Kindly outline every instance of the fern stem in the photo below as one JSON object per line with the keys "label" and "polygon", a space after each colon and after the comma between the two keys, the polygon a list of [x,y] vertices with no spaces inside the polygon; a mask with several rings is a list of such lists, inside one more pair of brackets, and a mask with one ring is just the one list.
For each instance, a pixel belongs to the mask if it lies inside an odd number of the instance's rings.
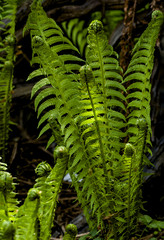
{"label": "fern stem", "polygon": [[131,145],[129,144],[127,144],[125,150],[125,154],[127,158],[130,158],[128,159],[130,162],[130,167],[129,171],[128,184],[128,201],[127,216],[127,231],[126,236],[127,234],[127,239],[130,239],[130,228],[131,228],[130,224],[130,220],[131,204],[131,189],[132,185],[131,187],[132,179],[132,162],[134,161],[133,156],[134,158],[134,151]]}
{"label": "fern stem", "polygon": [[[13,74],[13,67],[11,63],[10,62],[6,63],[8,64],[7,68],[9,67],[9,69],[7,69],[8,70],[8,74],[5,75],[7,84],[6,96],[6,100],[4,110],[4,115],[3,120],[4,122],[3,141],[2,154],[3,158],[2,156],[2,161],[5,162],[6,154],[6,146],[8,138],[8,133],[9,125],[8,127],[9,121],[9,114],[11,99],[11,89],[13,77],[12,78]],[[6,69],[5,68],[4,72],[6,70]]]}
{"label": "fern stem", "polygon": [[[102,94],[104,101],[103,101],[105,112],[105,114],[104,114],[107,121],[107,124],[108,128],[107,126],[106,130],[108,137],[110,133],[109,130],[109,123],[107,113],[108,113],[107,98],[107,94],[105,84],[106,81],[104,73],[104,65],[102,55],[99,44],[99,40],[97,34],[94,35],[96,35],[96,39],[98,52],[98,57],[100,65],[101,78],[102,82],[102,86],[103,90]],[[112,161],[109,161],[110,167],[111,167],[110,172],[111,176],[113,176],[112,163]],[[110,145],[108,143],[108,149],[110,149]],[[106,165],[105,158],[104,159],[104,165]],[[110,155],[111,155],[112,155],[110,151],[109,150]],[[102,140],[101,143],[102,145]],[[109,156],[111,157],[113,156],[111,156]]]}
{"label": "fern stem", "polygon": [[136,200],[138,200],[137,209],[137,215],[138,215],[140,207],[141,201],[141,187],[143,175],[144,158],[144,154],[146,147],[146,140],[148,129],[148,127],[145,119],[142,118],[138,120],[139,133],[138,136],[138,141],[136,149],[137,152],[136,157],[136,162],[138,162],[138,169],[139,175],[137,184],[138,188],[136,190]]}

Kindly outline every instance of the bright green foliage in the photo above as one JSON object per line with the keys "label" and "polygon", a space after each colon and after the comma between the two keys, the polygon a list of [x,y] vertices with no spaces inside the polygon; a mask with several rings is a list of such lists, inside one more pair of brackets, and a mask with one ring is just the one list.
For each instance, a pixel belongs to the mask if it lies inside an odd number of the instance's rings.
{"label": "bright green foliage", "polygon": [[[146,164],[145,155],[151,145],[150,140],[151,133],[150,116],[150,78],[153,66],[154,46],[164,17],[160,11],[155,11],[148,27],[142,35],[133,50],[132,59],[127,70],[124,75],[118,61],[118,55],[109,44],[101,22],[97,20],[92,21],[88,29],[87,52],[85,48],[86,41],[85,37],[86,31],[82,32],[85,23],[75,19],[63,24],[63,28],[68,28],[67,33],[70,39],[66,38],[60,27],[52,19],[48,18],[41,5],[41,1],[34,0],[31,6],[31,10],[24,31],[30,30],[33,54],[31,63],[38,68],[29,75],[28,80],[38,80],[32,90],[31,97],[35,97],[35,108],[39,120],[40,136],[47,131],[51,131],[52,135],[48,143],[47,148],[54,140],[57,145],[54,152],[55,164],[53,169],[45,162],[40,163],[36,170],[38,177],[34,186],[29,192],[24,204],[20,207],[17,215],[12,214],[12,204],[5,199],[8,184],[12,186],[10,177],[3,164],[0,174],[0,180],[7,179],[5,183],[1,180],[1,197],[2,205],[1,210],[2,220],[0,224],[0,236],[7,237],[9,232],[14,235],[14,239],[50,240],[51,232],[58,196],[63,178],[67,169],[70,174],[80,202],[92,233],[97,227],[101,232],[96,231],[93,238],[108,240],[130,240],[136,232],[139,213],[142,203],[142,196],[141,189],[143,174],[143,168]],[[70,225],[66,229],[64,239],[75,239],[77,231],[74,226]],[[85,51],[86,57],[86,62],[81,58]],[[9,61],[6,66],[11,66]]]}
{"label": "bright green foliage", "polygon": [[39,210],[39,214],[38,216],[40,224],[40,239],[43,240],[49,240],[51,236],[51,229],[53,225],[53,221],[57,204],[58,196],[63,179],[65,175],[68,161],[68,153],[66,148],[62,146],[60,146],[55,150],[54,154],[54,158],[57,158],[55,166],[47,177],[45,183],[42,184],[42,188],[38,188],[41,190],[41,205]]}
{"label": "bright green foliage", "polygon": [[[14,222],[17,211],[17,205],[18,203],[15,197],[15,195],[16,195],[14,191],[15,189],[15,185],[14,185],[12,176],[5,170],[7,170],[7,166],[5,163],[1,163],[0,161],[0,238],[1,240],[10,239],[11,236],[8,235],[13,235],[13,230],[11,229],[15,228],[11,226],[11,221]],[[9,231],[10,233],[10,234],[8,233]]]}
{"label": "bright green foliage", "polygon": [[[78,50],[74,47],[70,41],[63,36],[61,30],[53,20],[48,18],[42,8],[39,5],[36,10],[31,12],[28,19],[27,24],[25,29],[31,29],[31,33],[33,46],[33,56],[32,63],[39,63],[42,67],[34,72],[29,76],[28,80],[38,77],[42,79],[33,87],[32,93],[32,97],[36,94],[38,90],[42,89],[35,100],[35,106],[38,111],[38,118],[46,108],[50,108],[49,112],[44,114],[40,119],[39,124],[43,126],[40,135],[41,135],[51,127],[48,120],[51,114],[60,125],[62,121],[62,127],[61,132],[63,133],[67,131],[65,141],[67,141],[67,146],[71,144],[69,138],[71,133],[78,130],[74,125],[72,120],[75,116],[80,111],[77,106],[79,92],[77,80],[77,75],[74,74],[80,67],[82,61],[78,56]],[[65,54],[69,51],[73,51],[75,55]],[[43,95],[49,97],[43,102]],[[49,144],[54,140],[54,136],[50,140]],[[69,128],[65,128],[70,123]],[[54,105],[57,108],[54,111]],[[66,108],[73,109],[70,111]],[[35,15],[35,20],[32,19]],[[70,114],[73,116],[71,118]],[[67,112],[70,112],[68,115]],[[60,53],[62,50],[62,54]]]}
{"label": "bright green foliage", "polygon": [[68,38],[72,40],[73,44],[79,49],[81,56],[85,56],[86,49],[87,43],[86,39],[87,33],[87,27],[85,27],[85,22],[84,20],[80,20],[77,18],[73,19],[71,19],[68,23],[67,21],[62,23],[62,26],[64,30],[67,34]]}
{"label": "bright green foliage", "polygon": [[66,231],[64,235],[63,240],[76,240],[77,231],[77,227],[73,224],[68,224],[66,228]]}
{"label": "bright green foliage", "polygon": [[123,21],[123,11],[119,10],[109,10],[105,11],[104,15],[102,17],[102,12],[99,11],[92,13],[90,19],[88,19],[88,21],[81,20],[78,18],[72,19],[68,21],[62,22],[62,27],[67,36],[72,42],[79,50],[82,57],[85,57],[87,53],[87,30],[89,26],[90,23],[94,20],[101,20],[104,26],[105,34],[109,37],[117,25],[122,19]]}
{"label": "bright green foliage", "polygon": [[1,8],[0,11],[0,23],[1,27],[0,28],[3,32],[2,39],[0,39],[0,51],[1,55],[0,60],[0,156],[2,156],[2,161],[5,162],[6,148],[8,140],[9,126],[10,115],[9,113],[11,101],[12,82],[13,78],[13,67],[14,55],[15,33],[15,21],[17,5],[17,1],[15,0],[7,0],[3,1],[1,0],[0,3]]}
{"label": "bright green foliage", "polygon": [[[117,210],[121,209],[120,213],[116,218],[118,226],[118,229],[121,234],[120,239],[130,239],[131,233],[136,231],[138,215],[142,204],[141,198],[142,200],[141,190],[143,170],[144,165],[143,160],[146,136],[147,132],[147,125],[145,119],[140,119],[137,124],[138,128],[138,132],[137,140],[138,144],[135,149],[132,144],[128,143],[125,146],[124,153],[121,160],[120,165],[120,173],[121,171],[120,177],[118,181],[116,181],[115,188],[116,194],[120,197],[120,201],[116,207]],[[121,224],[119,223],[121,219]],[[142,150],[141,148],[142,145]]]}
{"label": "bright green foliage", "polygon": [[123,80],[121,74],[122,70],[118,62],[118,58],[117,54],[109,44],[106,36],[103,30],[103,27],[101,22],[94,20],[90,25],[88,32],[88,48],[87,61],[91,67],[94,75],[96,88],[101,97],[101,102],[103,103],[104,117],[106,132],[105,130],[108,140],[108,148],[110,148],[111,153],[109,153],[111,162],[115,159],[119,158],[120,149],[124,146],[121,140],[126,135],[122,129],[126,127],[125,110],[125,98],[123,94],[125,90],[122,84]]}
{"label": "bright green foliage", "polygon": [[[146,142],[148,147],[152,146],[151,145],[150,138],[151,133],[150,110],[151,86],[150,79],[154,61],[154,49],[156,41],[157,36],[163,21],[163,13],[157,10],[152,13],[152,19],[147,28],[141,36],[135,46],[132,52],[132,58],[127,70],[124,75],[124,82],[127,86],[127,93],[128,93],[126,98],[128,103],[127,107],[128,113],[127,120],[128,118],[128,130],[127,130],[129,138],[129,142],[135,144],[138,132],[137,126],[137,122],[138,118],[144,117],[148,125],[148,132]],[[149,148],[146,150],[150,152]]]}
{"label": "bright green foliage", "polygon": [[53,221],[57,204],[58,196],[63,179],[66,171],[68,159],[68,152],[66,148],[60,145],[54,152],[54,158],[56,163],[53,169],[51,169],[50,165],[44,162],[40,163],[36,169],[36,171],[38,178],[34,187],[29,190],[28,195],[24,203],[21,207],[17,208],[17,202],[15,198],[15,194],[13,191],[14,184],[12,182],[12,177],[6,170],[6,165],[1,162],[0,169],[0,234],[0,240],[10,239],[13,240],[49,240],[51,236],[51,229],[53,225]]}
{"label": "bright green foliage", "polygon": [[26,239],[37,240],[39,235],[37,234],[39,234],[38,229],[39,231],[38,218],[38,210],[40,206],[40,197],[41,191],[40,193],[38,189],[33,188],[29,190],[27,198],[25,200],[24,204],[19,208],[18,213],[16,217],[16,225],[15,240],[24,240]]}
{"label": "bright green foliage", "polygon": [[15,198],[15,194],[14,192],[15,188],[15,184],[13,183],[13,179],[11,175],[6,171],[7,169],[6,164],[0,163],[0,204],[0,210],[1,220],[1,222],[3,218],[5,220],[9,220],[13,221],[15,217],[17,209],[16,205],[17,205],[18,202],[17,201]]}
{"label": "bright green foliage", "polygon": [[146,225],[147,228],[156,229],[158,229],[158,231],[162,231],[160,230],[164,229],[164,221],[157,220],[153,219],[148,215],[140,215],[139,220],[142,224]]}
{"label": "bright green foliage", "polygon": [[0,234],[0,239],[3,240],[13,240],[14,232],[15,234],[15,229],[14,224],[10,221],[4,220],[1,225]]}
{"label": "bright green foliage", "polygon": [[[155,42],[161,25],[161,13],[154,16],[146,31],[134,48],[132,60],[123,78],[123,73],[118,61],[118,55],[109,44],[101,22],[96,20],[91,23],[88,29],[86,60],[86,65],[82,60],[77,49],[74,45],[81,46],[80,53],[84,54],[84,35],[80,34],[84,23],[77,20],[71,20],[68,24],[64,23],[63,28],[69,27],[67,33],[73,44],[68,40],[55,22],[47,17],[41,6],[34,1],[32,7],[32,11],[29,16],[25,30],[29,29],[31,34],[33,53],[32,64],[39,64],[39,69],[30,74],[28,80],[39,78],[32,91],[32,97],[35,97],[35,105],[39,119],[40,135],[51,128],[52,134],[48,145],[54,141],[59,145],[67,146],[68,152],[68,169],[77,193],[78,199],[81,204],[91,230],[99,226],[102,230],[106,239],[129,239],[135,233],[139,211],[142,204],[142,195],[140,191],[142,182],[142,173],[145,162],[146,143],[150,144],[150,85],[149,81],[152,69],[149,56],[142,56],[143,52],[142,48],[149,48],[149,53],[153,54]],[[145,45],[146,33],[152,40]],[[154,23],[159,26],[154,32]],[[48,207],[43,212],[43,217],[48,211]],[[49,222],[52,222],[52,214],[50,214]]]}

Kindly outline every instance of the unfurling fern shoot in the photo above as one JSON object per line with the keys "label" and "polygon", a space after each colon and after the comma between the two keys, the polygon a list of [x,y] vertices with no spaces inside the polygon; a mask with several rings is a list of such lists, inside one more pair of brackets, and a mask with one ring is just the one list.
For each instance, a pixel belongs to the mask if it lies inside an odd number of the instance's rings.
{"label": "unfurling fern shoot", "polygon": [[64,235],[63,240],[76,240],[77,231],[77,227],[73,224],[68,224],[66,227],[66,231]]}

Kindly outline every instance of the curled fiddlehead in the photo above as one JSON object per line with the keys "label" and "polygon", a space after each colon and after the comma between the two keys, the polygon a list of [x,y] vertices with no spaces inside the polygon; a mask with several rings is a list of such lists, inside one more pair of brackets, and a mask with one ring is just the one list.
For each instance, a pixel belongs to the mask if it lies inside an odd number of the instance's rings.
{"label": "curled fiddlehead", "polygon": [[14,236],[15,232],[15,228],[14,224],[10,221],[6,220],[4,220],[1,225],[0,234],[0,239],[3,240],[12,240]]}
{"label": "curled fiddlehead", "polygon": [[77,231],[77,227],[73,224],[69,224],[66,226],[66,230],[64,235],[63,240],[75,240],[76,239]]}
{"label": "curled fiddlehead", "polygon": [[41,162],[41,164],[40,162],[35,170],[35,172],[39,178],[40,177],[48,176],[51,170],[52,170],[51,166],[47,163],[45,162]]}

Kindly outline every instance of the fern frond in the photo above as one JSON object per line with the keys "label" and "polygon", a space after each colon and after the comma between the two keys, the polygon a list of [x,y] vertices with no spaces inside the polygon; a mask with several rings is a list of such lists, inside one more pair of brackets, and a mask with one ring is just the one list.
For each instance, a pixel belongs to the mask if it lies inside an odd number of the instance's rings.
{"label": "fern frond", "polygon": [[0,222],[0,240],[12,240],[14,236],[15,231],[15,227],[13,223],[11,221],[5,220],[2,222]]}
{"label": "fern frond", "polygon": [[[123,93],[125,90],[122,84],[123,80],[121,74],[122,70],[119,64],[117,59],[118,57],[116,52],[114,52],[112,47],[108,43],[106,35],[104,33],[102,23],[96,20],[90,24],[88,32],[89,32],[88,37],[88,45],[89,43],[88,50],[87,61],[91,67],[95,78],[95,83],[97,86],[98,92],[102,95],[105,114],[104,116],[106,119],[106,133],[109,137],[108,141],[110,142],[111,161],[118,158],[119,153],[123,146],[121,139],[125,138],[125,134],[122,130],[126,125],[124,114],[126,110],[124,105],[125,99]],[[119,117],[117,116],[119,111]]]}
{"label": "fern frond", "polygon": [[[75,69],[73,64],[73,71],[70,71],[71,68],[67,69],[67,62],[64,67],[60,57],[61,56],[57,56],[57,60],[55,62],[54,60],[56,56],[49,46],[44,43],[41,37],[37,36],[33,38],[33,45],[35,53],[39,58],[41,64],[54,91],[55,99],[54,97],[46,100],[46,104],[45,101],[38,103],[39,116],[47,104],[51,100],[50,105],[53,101],[54,105],[54,109],[51,113],[54,119],[54,123],[53,123],[53,118],[50,124],[56,124],[58,125],[58,130],[60,126],[61,136],[65,137],[64,138],[64,143],[69,150],[69,158],[70,174],[73,179],[72,175],[79,173],[80,169],[88,170],[88,166],[86,162],[87,156],[84,144],[84,142],[81,138],[81,133],[78,125],[76,120],[75,120],[81,111],[80,97],[78,78],[78,76],[73,73]],[[80,186],[73,180],[73,182],[78,192],[80,193]],[[41,131],[41,133],[49,128],[47,123]],[[34,95],[38,87],[38,86],[34,89]],[[41,78],[41,86],[43,82]],[[50,142],[54,140],[51,138]],[[48,117],[48,113],[46,116]],[[53,134],[55,135],[55,131]],[[43,118],[46,119],[46,117]]]}
{"label": "fern frond", "polygon": [[[138,132],[137,123],[138,118],[145,118],[148,125],[148,133],[146,141],[148,147],[152,146],[150,140],[151,132],[150,108],[151,86],[150,79],[153,67],[154,54],[154,50],[157,37],[160,30],[160,27],[163,21],[163,13],[157,10],[153,12],[152,19],[147,28],[144,32],[140,37],[133,50],[132,54],[132,58],[127,70],[124,75],[124,81],[127,86],[127,93],[128,91],[127,100],[128,104],[127,107],[129,113],[127,117],[128,123],[128,128],[127,132],[129,137],[129,142],[135,144],[137,139]],[[147,150],[150,152],[149,147]]]}
{"label": "fern frond", "polygon": [[[122,157],[118,171],[120,174],[119,179],[114,182],[116,196],[119,196],[119,204],[117,201],[116,205],[117,215],[119,218],[115,217],[117,221],[114,223],[117,225],[119,234],[118,237],[120,239],[130,239],[135,233],[137,225],[137,221],[139,214],[139,212],[142,206],[142,199],[141,186],[143,181],[142,177],[143,177],[144,158],[145,147],[147,131],[147,124],[145,119],[139,119],[137,124],[138,130],[137,142],[137,146],[135,148],[132,144],[128,143],[125,146],[124,153]],[[120,224],[120,216],[122,219],[122,224]]]}
{"label": "fern frond", "polygon": [[105,111],[104,107],[102,103],[103,101],[103,97],[99,94],[97,93],[97,89],[94,85],[94,78],[91,67],[88,65],[86,65],[80,68],[80,78],[82,82],[82,92],[81,96],[82,108],[82,112],[80,115],[82,119],[81,120],[81,124],[80,124],[84,129],[82,133],[82,137],[84,138],[86,150],[91,157],[91,158],[100,156],[104,171],[105,175],[107,176],[106,162],[105,157],[106,153],[106,149],[109,143],[108,144],[108,140],[106,137],[106,131],[108,126],[106,126],[107,121],[105,117],[104,118],[105,112]]}
{"label": "fern frond", "polygon": [[27,238],[33,240],[37,240],[39,235],[38,213],[38,211],[40,204],[40,196],[41,192],[37,189],[35,188],[33,188],[29,190],[27,198],[25,200],[23,205],[19,208],[18,213],[16,217],[16,227],[15,238],[13,239],[20,240],[26,240]]}
{"label": "fern frond", "polygon": [[84,20],[80,20],[77,18],[73,19],[72,19],[69,21],[68,22],[66,21],[62,23],[62,26],[64,30],[67,34],[69,38],[70,39],[71,39],[74,45],[79,49],[81,56],[85,56],[87,43],[86,37],[87,35],[87,28],[85,26],[85,22]]}
{"label": "fern frond", "polygon": [[[65,134],[64,141],[67,148],[71,148],[71,155],[75,154],[74,149],[74,144],[76,141],[76,153],[78,153],[78,157],[75,157],[74,161],[74,165],[80,160],[82,155],[84,154],[84,150],[81,149],[82,147],[80,140],[80,136],[78,128],[74,120],[80,112],[80,104],[78,104],[79,100],[79,84],[77,81],[77,76],[71,71],[67,71],[67,63],[64,67],[60,60],[55,62],[55,57],[51,48],[44,44],[42,39],[38,36],[33,38],[34,47],[36,48],[36,52],[40,58],[40,62],[48,76],[46,81],[54,90],[45,90],[49,93],[51,91],[51,96],[44,101],[44,96],[39,97],[37,102],[38,110],[38,116],[48,107],[53,106],[54,110],[50,112],[56,119],[61,128],[61,134]],[[42,88],[44,82],[42,78],[38,84],[37,82],[37,87],[34,86],[35,90],[33,92],[34,95],[38,90],[40,85]],[[48,114],[46,114],[40,119],[39,125],[48,119]],[[50,128],[48,124],[41,130],[40,135],[48,129]],[[46,51],[42,51],[43,48]],[[73,65],[73,71],[74,69],[74,63]],[[56,70],[54,67],[56,64]],[[41,90],[41,94],[44,90]],[[74,56],[71,57],[74,58]]]}
{"label": "fern frond", "polygon": [[[78,124],[81,130],[81,137],[83,140],[85,145],[85,149],[87,156],[87,162],[79,162],[74,170],[78,177],[72,176],[73,182],[77,182],[80,181],[79,185],[81,190],[80,193],[78,190],[78,198],[83,208],[84,213],[92,230],[97,225],[103,225],[103,219],[109,212],[109,207],[111,200],[109,202],[107,199],[107,193],[111,188],[107,170],[106,165],[107,159],[109,158],[107,154],[108,146],[109,144],[106,132],[107,126],[106,122],[105,113],[102,96],[97,92],[97,89],[91,67],[88,65],[84,65],[80,70],[81,94],[81,112],[79,116]],[[88,215],[92,215],[96,222],[89,220],[90,216]],[[87,170],[86,168],[86,164],[87,163]],[[89,213],[89,209],[91,209]]]}
{"label": "fern frond", "polygon": [[[68,160],[68,152],[66,148],[62,146],[59,147],[54,150],[54,158],[57,159],[55,166],[47,177],[45,181],[45,183],[40,179],[42,182],[37,182],[37,185],[41,191],[41,203],[39,211],[40,231],[40,238],[38,239],[45,240],[49,240],[51,235],[51,229],[53,225],[53,221],[57,204],[58,197],[58,193],[60,192],[61,185],[67,168]],[[48,169],[48,173],[50,171],[49,166],[41,164],[43,165],[39,167]],[[43,178],[46,171],[42,171],[41,177]],[[37,173],[40,173],[40,169],[38,167]]]}
{"label": "fern frond", "polygon": [[36,175],[37,173],[38,178],[36,180],[36,184],[35,182],[34,188],[38,188],[40,191],[44,191],[41,189],[45,187],[44,186],[46,179],[52,170],[51,166],[47,163],[45,162],[41,162],[41,164],[40,162],[35,170]]}
{"label": "fern frond", "polygon": [[[47,16],[39,2],[35,1],[34,0],[31,6],[31,13],[29,14],[27,22],[23,32],[30,30],[31,39],[36,36],[40,37],[40,39],[35,38],[34,43],[35,45],[33,49],[33,56],[32,63],[39,63],[38,52],[37,52],[35,57],[35,48],[41,46],[42,46],[42,52],[44,52],[45,56],[45,57],[49,55],[46,52],[47,49],[46,46],[50,46],[53,53],[53,56],[51,56],[51,59],[54,63],[54,67],[58,66],[59,61],[61,66],[62,65],[65,70],[71,71],[69,67],[70,67],[68,62],[68,67],[66,67],[66,61],[71,61],[71,65],[72,69],[77,70],[78,66],[77,66],[76,62],[82,60],[77,56],[78,54],[78,50],[66,37],[65,38],[61,29],[56,23],[56,22],[49,18]],[[70,54],[69,55],[68,50],[73,52],[76,54]],[[57,60],[57,64],[56,66],[56,62]],[[45,45],[45,50],[44,48]]]}
{"label": "fern frond", "polygon": [[0,123],[0,154],[2,157],[3,162],[5,162],[6,149],[7,145],[9,129],[9,123],[10,115],[9,113],[11,101],[12,77],[13,70],[13,66],[12,62],[8,61],[6,61],[0,75],[0,103],[1,101],[0,108],[0,114],[1,118]]}
{"label": "fern frond", "polygon": [[15,20],[17,5],[17,1],[15,0],[10,0],[6,1],[7,0],[3,1],[2,18],[0,22],[4,34],[4,38],[0,46],[0,51],[2,55],[2,57],[0,60],[0,71],[1,69],[0,78],[0,132],[0,156],[2,156],[2,161],[5,162],[6,148],[8,139],[9,129],[9,123],[10,115],[9,113],[11,101],[12,84],[13,78],[13,68],[15,40]]}
{"label": "fern frond", "polygon": [[[48,124],[49,115],[54,115],[58,116],[57,121],[60,126],[61,121],[60,119],[64,114],[68,112],[65,107],[65,103],[71,107],[69,108],[73,110],[73,105],[75,108],[75,103],[77,99],[75,91],[76,92],[78,88],[76,75],[72,73],[79,71],[82,60],[78,56],[78,51],[68,39],[64,37],[62,31],[58,26],[53,20],[48,18],[46,14],[40,5],[34,0],[32,7],[32,11],[29,16],[25,30],[30,29],[31,37],[32,37],[33,55],[32,63],[37,63],[42,66],[40,70],[37,70],[29,76],[28,80],[38,78],[39,80],[34,87],[32,91],[32,96],[37,95],[35,102],[35,107],[38,112],[38,116],[40,119],[38,126],[42,128],[40,132],[40,137],[46,131],[51,128],[49,122]],[[68,122],[64,121],[64,125],[62,125],[62,132],[65,131],[65,127],[69,122],[67,118],[65,118]],[[52,136],[48,144],[48,145],[53,142],[54,138]],[[64,109],[60,112],[59,108]],[[63,101],[63,95],[65,99],[63,103]],[[58,114],[58,110],[62,115]],[[54,107],[56,110],[53,111]],[[73,111],[73,116],[75,113]]]}
{"label": "fern frond", "polygon": [[119,183],[116,183],[117,188],[115,188],[120,198],[120,203],[123,202],[121,211],[119,211],[119,215],[122,219],[122,223],[120,226],[120,220],[119,218],[115,220],[118,220],[118,231],[118,235],[120,234],[121,235],[121,239],[125,239],[125,235],[126,235],[126,239],[130,239],[131,234],[133,233],[136,226],[136,221],[137,217],[136,210],[136,204],[138,200],[134,196],[134,192],[137,185],[138,188],[138,182],[136,178],[136,173],[137,171],[137,175],[141,173],[135,169],[137,167],[136,156],[135,158],[136,154],[134,147],[129,143],[125,144],[125,148],[122,161],[122,176],[120,180],[119,178]]}
{"label": "fern frond", "polygon": [[68,224],[66,227],[66,231],[64,235],[63,240],[76,240],[77,231],[77,227],[73,224]]}
{"label": "fern frond", "polygon": [[17,210],[17,206],[18,202],[16,198],[16,193],[14,192],[15,188],[15,184],[13,183],[13,179],[10,173],[6,171],[7,169],[7,164],[1,163],[0,161],[0,204],[0,219],[3,220],[11,221],[15,221],[15,218]]}

